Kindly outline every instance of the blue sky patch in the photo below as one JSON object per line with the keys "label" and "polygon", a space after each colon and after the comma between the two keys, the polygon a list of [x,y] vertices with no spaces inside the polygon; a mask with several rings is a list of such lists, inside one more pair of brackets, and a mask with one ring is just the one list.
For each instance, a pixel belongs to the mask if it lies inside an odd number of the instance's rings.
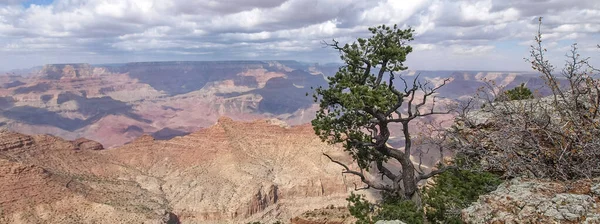
{"label": "blue sky patch", "polygon": [[28,8],[32,5],[48,5],[52,4],[54,0],[28,0],[26,1],[25,1],[21,4],[25,7]]}

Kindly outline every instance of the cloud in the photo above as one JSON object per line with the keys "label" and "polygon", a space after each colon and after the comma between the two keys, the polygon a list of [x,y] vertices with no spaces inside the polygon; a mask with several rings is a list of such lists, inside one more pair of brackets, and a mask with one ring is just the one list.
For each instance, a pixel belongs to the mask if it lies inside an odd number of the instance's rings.
{"label": "cloud", "polygon": [[486,54],[492,51],[495,47],[490,45],[474,46],[467,47],[458,45],[454,45],[450,47],[452,48],[454,54],[467,55],[472,55],[476,56]]}
{"label": "cloud", "polygon": [[[397,24],[416,29],[416,38],[413,42],[416,58],[444,60],[444,63],[421,63],[411,59],[407,65],[420,69],[443,69],[460,65],[462,69],[479,68],[483,65],[493,68],[503,66],[510,70],[529,69],[528,64],[519,61],[527,54],[527,48],[537,30],[537,16],[544,16],[543,37],[560,49],[576,41],[582,46],[595,46],[600,36],[600,2],[596,0],[563,1],[559,0],[387,0],[362,1],[358,0],[214,0],[198,1],[176,0],[171,1],[151,0],[55,0],[49,4],[33,4],[29,1],[17,0],[0,0],[0,69],[27,67],[46,63],[77,62],[104,63],[130,61],[172,60],[292,59],[316,62],[334,62],[339,58],[335,51],[323,48],[322,41],[328,41],[334,38],[344,42],[368,36],[367,27],[383,24]],[[483,64],[476,59],[494,59]]]}
{"label": "cloud", "polygon": [[20,4],[26,1],[27,0],[0,0],[0,5],[5,4],[5,5],[9,5]]}

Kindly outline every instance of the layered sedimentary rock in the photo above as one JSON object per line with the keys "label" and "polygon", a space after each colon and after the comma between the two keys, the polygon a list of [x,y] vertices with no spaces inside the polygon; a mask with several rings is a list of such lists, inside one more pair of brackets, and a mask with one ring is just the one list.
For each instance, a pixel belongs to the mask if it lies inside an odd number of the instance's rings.
{"label": "layered sedimentary rock", "polygon": [[45,65],[40,72],[40,74],[49,78],[54,79],[69,79],[82,78],[91,76],[94,72],[92,66],[88,64],[57,64],[53,65]]}
{"label": "layered sedimentary rock", "polygon": [[133,222],[162,223],[179,220],[185,223],[243,223],[251,221],[262,221],[289,220],[305,211],[324,207],[331,204],[338,206],[345,205],[348,191],[359,181],[352,177],[342,176],[340,167],[323,157],[321,153],[326,152],[345,162],[351,162],[339,149],[322,143],[314,134],[310,126],[281,127],[281,123],[263,120],[246,123],[234,121],[228,118],[222,118],[211,127],[183,136],[164,141],[145,135],[121,147],[103,150],[95,142],[84,139],[69,141],[46,135],[29,136],[5,131],[0,132],[0,191],[2,195],[0,203],[0,222],[19,223],[60,222],[64,221],[82,223],[129,223]]}

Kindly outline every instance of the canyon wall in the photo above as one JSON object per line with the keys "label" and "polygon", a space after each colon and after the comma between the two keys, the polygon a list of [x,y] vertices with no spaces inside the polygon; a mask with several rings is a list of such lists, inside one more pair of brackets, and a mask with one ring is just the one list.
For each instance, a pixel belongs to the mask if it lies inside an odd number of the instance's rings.
{"label": "canyon wall", "polygon": [[215,124],[208,128],[169,140],[156,140],[149,135],[145,135],[124,146],[103,150],[98,143],[85,139],[70,141],[47,135],[27,135],[4,131],[0,132],[0,209],[0,223],[58,222],[97,223],[129,223],[133,222],[164,223],[177,220],[188,223],[242,223],[259,220],[263,221],[288,220],[307,210],[322,208],[329,205],[342,206],[346,204],[345,198],[359,181],[355,177],[342,175],[340,167],[328,160],[322,153],[328,153],[344,162],[350,163],[351,159],[338,148],[324,144],[314,135],[311,126],[288,127],[266,120],[258,120],[251,122],[240,122],[227,118],[220,118]]}

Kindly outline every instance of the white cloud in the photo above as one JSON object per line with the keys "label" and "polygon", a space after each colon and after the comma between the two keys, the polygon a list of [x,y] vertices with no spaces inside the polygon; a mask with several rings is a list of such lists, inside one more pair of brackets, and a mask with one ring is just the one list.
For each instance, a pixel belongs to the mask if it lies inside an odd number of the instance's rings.
{"label": "white cloud", "polygon": [[465,55],[474,55],[474,56],[486,54],[491,52],[495,47],[490,45],[474,46],[468,46],[452,45],[451,47],[452,51],[454,54]]}
{"label": "white cloud", "polygon": [[412,45],[414,51],[423,51],[434,50],[436,47],[436,45],[432,44],[416,44]]}
{"label": "white cloud", "polygon": [[[396,23],[404,27],[410,26],[416,29],[416,39],[412,44],[419,57],[439,58],[446,61],[458,60],[471,55],[477,55],[481,58],[494,57],[499,52],[509,51],[521,58],[537,29],[537,16],[544,16],[544,39],[561,48],[578,41],[582,46],[594,46],[600,38],[600,1],[594,0],[565,1],[559,0],[437,0],[375,0],[371,1],[351,0],[220,0],[193,1],[181,0],[166,1],[158,0],[55,0],[51,5],[33,5],[24,8],[22,0],[0,0],[0,59],[0,69],[30,66],[60,61],[59,57],[92,60],[88,62],[122,62],[130,59],[135,61],[159,59],[184,60],[254,59],[258,57],[305,60],[330,62],[338,59],[336,52],[329,49],[324,49],[321,41],[335,38],[343,42],[368,35],[366,27]],[[508,60],[513,70],[529,68],[526,64],[500,58],[493,62],[506,66]],[[477,67],[482,65],[468,60],[454,64]],[[32,59],[24,61],[13,54],[23,54]],[[454,58],[443,58],[440,53],[462,56]],[[514,46],[504,45],[497,47],[500,42],[514,42]],[[429,66],[441,66],[445,63],[430,63]]]}

